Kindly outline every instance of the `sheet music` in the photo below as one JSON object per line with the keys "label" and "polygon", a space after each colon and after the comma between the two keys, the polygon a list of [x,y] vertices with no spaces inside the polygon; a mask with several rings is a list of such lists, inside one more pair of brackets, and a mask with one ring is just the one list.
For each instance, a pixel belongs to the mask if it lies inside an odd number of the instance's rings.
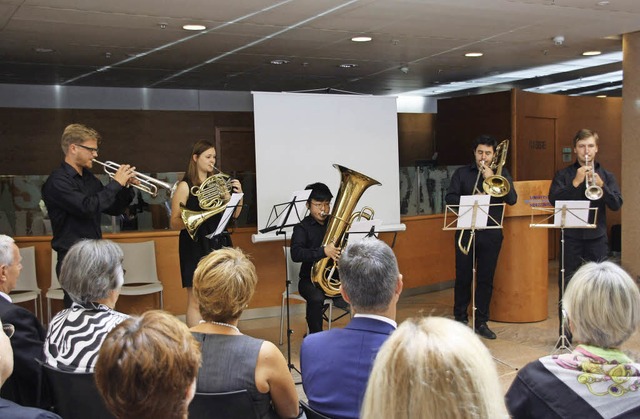
{"label": "sheet music", "polygon": [[374,232],[377,232],[378,227],[382,224],[382,219],[376,219],[368,220],[364,219],[366,220],[354,221],[348,231],[349,237],[348,242],[349,244],[356,243],[360,241],[370,233],[372,227],[374,228]]}
{"label": "sheet music", "polygon": [[227,205],[220,221],[215,231],[212,234],[205,236],[209,239],[222,233],[231,218],[244,194],[242,193],[233,193]]}
{"label": "sheet music", "polygon": [[[489,208],[491,196],[489,195],[464,195],[460,197],[459,209],[457,223],[457,228],[471,228],[473,223],[474,224],[474,228],[483,228],[487,226]],[[478,205],[476,212],[475,223],[473,221],[473,208],[476,201]]]}
{"label": "sheet music", "polygon": [[[587,227],[590,225],[589,220],[589,215],[590,201],[586,200],[557,200],[555,204],[554,225],[558,227]],[[566,205],[565,219],[563,226],[562,219],[562,209]]]}
{"label": "sheet music", "polygon": [[307,190],[295,191],[291,194],[291,198],[285,202],[295,202],[294,207],[288,212],[288,206],[279,214],[274,225],[277,226],[285,226],[299,223],[307,212],[306,203],[312,191],[311,188]]}

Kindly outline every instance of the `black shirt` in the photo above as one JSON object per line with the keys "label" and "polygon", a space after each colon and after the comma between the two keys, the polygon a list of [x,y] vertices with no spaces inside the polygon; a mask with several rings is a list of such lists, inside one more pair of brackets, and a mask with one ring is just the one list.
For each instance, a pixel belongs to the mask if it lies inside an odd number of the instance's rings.
{"label": "black shirt", "polygon": [[[445,200],[448,205],[460,205],[460,196],[469,195],[473,195],[475,186],[479,191],[483,191],[482,183],[484,179],[482,175],[478,176],[479,171],[476,164],[472,164],[460,167],[454,173],[451,179]],[[510,190],[508,194],[503,197],[496,198],[492,196],[490,199],[490,204],[505,203],[509,205],[514,205],[517,200],[517,194],[514,187],[512,178],[506,169],[503,168],[501,175],[507,179],[510,185]],[[487,223],[488,226],[497,225],[491,218],[498,222],[502,219],[503,206],[496,205],[489,208],[489,213],[490,217]],[[477,178],[479,181],[475,184]]]}
{"label": "black shirt", "polygon": [[70,247],[81,239],[100,239],[102,235],[100,225],[101,213],[112,215],[120,215],[135,197],[135,191],[131,188],[123,188],[118,182],[112,179],[105,187],[88,169],[84,168],[81,176],[69,163],[63,162],[59,168],[53,171],[42,187],[42,197],[46,205],[51,222],[53,231],[52,248],[62,254],[66,254]]}
{"label": "black shirt", "polygon": [[[596,228],[569,228],[565,229],[565,236],[581,239],[593,239],[602,237],[607,235],[606,216],[606,207],[614,211],[619,210],[623,203],[620,189],[613,174],[603,168],[596,161],[595,166],[595,170],[604,183],[602,187],[603,191],[603,195],[600,199],[590,201],[590,208],[598,208],[597,213]],[[577,160],[575,163],[557,172],[555,175],[549,191],[549,201],[553,206],[557,200],[587,200],[585,194],[586,186],[586,182],[582,182],[577,188],[573,186],[573,181],[579,168],[581,167]],[[592,222],[593,212],[591,210],[589,222]]]}
{"label": "black shirt", "polygon": [[300,279],[310,278],[313,264],[317,261],[326,257],[324,249],[321,245],[327,228],[327,224],[319,224],[312,216],[308,215],[301,222],[294,226],[291,242],[291,256],[293,261],[302,263],[300,271]]}

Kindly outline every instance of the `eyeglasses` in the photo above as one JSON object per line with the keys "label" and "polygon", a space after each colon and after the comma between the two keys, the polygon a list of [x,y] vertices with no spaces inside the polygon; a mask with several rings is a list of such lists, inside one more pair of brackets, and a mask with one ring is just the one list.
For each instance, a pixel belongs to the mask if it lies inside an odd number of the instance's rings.
{"label": "eyeglasses", "polygon": [[96,148],[85,146],[81,144],[74,144],[77,146],[89,151],[90,152],[95,152],[97,154],[99,150],[100,149]]}
{"label": "eyeglasses", "polygon": [[15,331],[15,327],[13,324],[5,323],[2,326],[2,328],[5,334],[10,338],[14,335]]}
{"label": "eyeglasses", "polygon": [[324,202],[320,203],[314,203],[310,204],[317,208],[326,208],[330,207],[330,202]]}

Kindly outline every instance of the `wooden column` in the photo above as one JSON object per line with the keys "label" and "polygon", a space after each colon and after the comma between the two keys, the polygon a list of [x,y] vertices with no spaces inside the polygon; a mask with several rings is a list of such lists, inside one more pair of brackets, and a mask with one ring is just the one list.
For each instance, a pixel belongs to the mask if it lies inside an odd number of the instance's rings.
{"label": "wooden column", "polygon": [[490,320],[506,322],[530,322],[541,321],[547,319],[548,289],[548,228],[530,228],[532,205],[538,205],[546,199],[551,181],[526,181],[514,182],[519,201],[513,206],[506,206],[503,228],[504,239],[494,279],[494,287],[490,310]]}

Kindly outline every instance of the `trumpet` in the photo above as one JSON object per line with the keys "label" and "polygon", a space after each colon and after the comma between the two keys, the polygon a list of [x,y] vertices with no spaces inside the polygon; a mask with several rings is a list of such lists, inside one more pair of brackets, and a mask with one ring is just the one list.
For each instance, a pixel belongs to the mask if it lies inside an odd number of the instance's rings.
{"label": "trumpet", "polygon": [[585,156],[585,165],[588,169],[588,173],[586,174],[585,181],[586,186],[585,195],[589,200],[597,200],[603,197],[603,189],[596,184],[595,173],[595,165],[594,160],[590,160],[588,153]]}
{"label": "trumpet", "polygon": [[[178,181],[172,185],[168,183],[158,180],[150,176],[134,171],[134,177],[140,184],[132,184],[130,185],[144,192],[149,193],[152,197],[156,197],[158,193],[158,187],[161,187],[170,190],[170,195],[172,196],[177,186]],[[92,158],[93,162],[103,166],[105,174],[108,174],[110,178],[114,178],[116,172],[122,165],[110,161],[102,162]]]}

